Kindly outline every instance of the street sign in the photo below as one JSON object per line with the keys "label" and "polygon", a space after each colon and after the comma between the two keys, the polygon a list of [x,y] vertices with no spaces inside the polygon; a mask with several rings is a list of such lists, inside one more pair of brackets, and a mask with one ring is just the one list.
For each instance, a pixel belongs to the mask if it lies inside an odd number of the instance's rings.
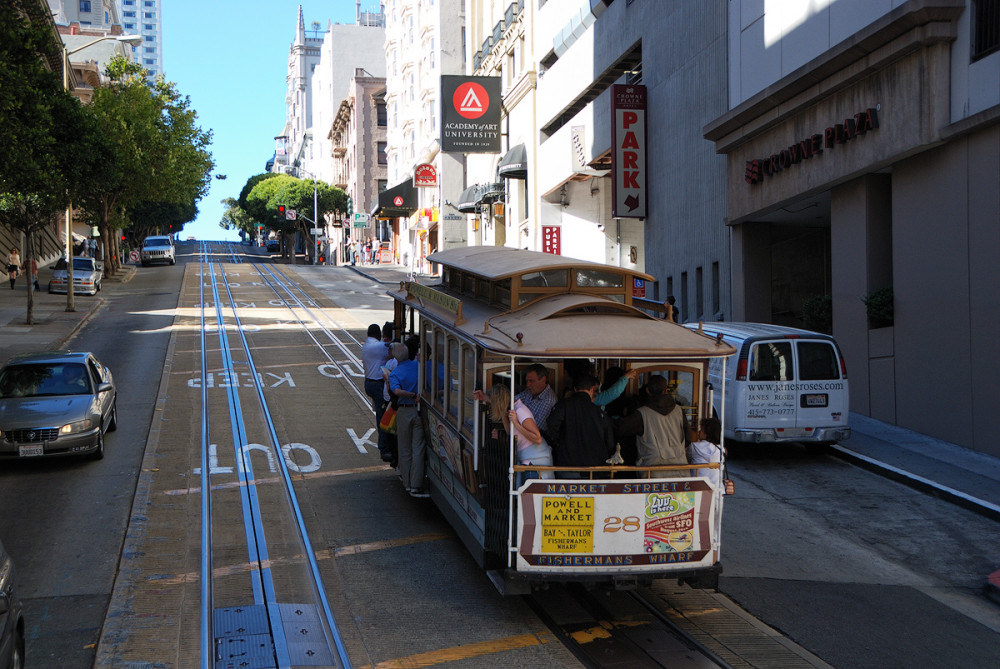
{"label": "street sign", "polygon": [[312,228],[310,232],[314,235],[319,235],[323,232],[323,228]]}
{"label": "street sign", "polygon": [[355,212],[352,219],[353,221],[352,228],[363,228],[368,227],[370,219],[370,215],[368,213],[360,212]]}
{"label": "street sign", "polygon": [[285,215],[286,220],[296,220],[297,216],[297,214],[296,210],[292,209],[287,209]]}

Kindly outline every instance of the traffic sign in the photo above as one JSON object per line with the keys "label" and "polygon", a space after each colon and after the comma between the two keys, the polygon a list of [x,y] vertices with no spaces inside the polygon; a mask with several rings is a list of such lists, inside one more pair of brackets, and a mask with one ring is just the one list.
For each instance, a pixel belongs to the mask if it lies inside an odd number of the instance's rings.
{"label": "traffic sign", "polygon": [[311,229],[311,233],[314,235],[319,235],[323,232],[322,228],[315,227]]}
{"label": "traffic sign", "polygon": [[293,209],[289,209],[285,211],[285,216],[286,220],[296,220],[297,216],[297,211]]}

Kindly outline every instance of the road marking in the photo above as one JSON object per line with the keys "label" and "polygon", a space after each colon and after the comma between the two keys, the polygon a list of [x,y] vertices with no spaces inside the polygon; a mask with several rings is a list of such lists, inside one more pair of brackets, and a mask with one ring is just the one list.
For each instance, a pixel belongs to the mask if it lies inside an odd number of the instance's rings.
{"label": "road marking", "polygon": [[[342,470],[302,473],[292,478],[303,480],[375,472],[389,470],[387,463],[378,465]],[[201,486],[177,489],[164,491],[162,494],[169,496],[176,496],[201,493]],[[212,485],[212,491],[218,490],[237,489],[244,485],[241,481],[234,481]],[[281,479],[277,477],[261,478],[255,480],[251,485],[256,485],[280,483]]]}
{"label": "road marking", "polygon": [[[315,556],[316,560],[327,560],[346,555],[352,555],[379,550],[384,550],[413,544],[437,541],[453,538],[454,535],[436,533],[412,536],[391,540],[367,543],[330,550],[328,549],[316,551]],[[276,557],[256,563],[246,562],[212,569],[213,578],[245,574],[259,570],[302,563],[305,559],[305,555],[298,554],[286,557]],[[148,578],[148,581],[163,585],[181,585],[198,582],[200,576],[200,572],[189,572],[172,576]]]}
{"label": "road marking", "polygon": [[461,646],[422,653],[386,661],[373,665],[367,665],[366,669],[411,669],[436,665],[459,660],[475,658],[497,653],[556,642],[555,636],[545,632],[520,635],[497,640],[466,644]]}
{"label": "road marking", "polygon": [[353,428],[347,428],[347,432],[351,439],[354,443],[360,453],[365,454],[369,453],[368,452],[363,445],[367,444],[377,449],[377,443],[372,442],[369,438],[376,430],[376,428],[370,428],[363,436],[359,438]]}

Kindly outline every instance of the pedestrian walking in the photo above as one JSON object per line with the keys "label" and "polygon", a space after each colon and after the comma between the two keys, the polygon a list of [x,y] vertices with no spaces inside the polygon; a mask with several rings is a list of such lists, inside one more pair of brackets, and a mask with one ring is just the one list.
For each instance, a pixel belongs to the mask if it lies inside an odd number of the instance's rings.
{"label": "pedestrian walking", "polygon": [[19,253],[16,247],[12,247],[8,256],[7,269],[11,289],[14,289],[16,279],[20,272],[21,265],[21,261]]}
{"label": "pedestrian walking", "polygon": [[25,261],[23,271],[30,274],[28,274],[29,281],[33,281],[34,291],[40,291],[40,287],[38,281],[38,266],[36,257],[33,257]]}

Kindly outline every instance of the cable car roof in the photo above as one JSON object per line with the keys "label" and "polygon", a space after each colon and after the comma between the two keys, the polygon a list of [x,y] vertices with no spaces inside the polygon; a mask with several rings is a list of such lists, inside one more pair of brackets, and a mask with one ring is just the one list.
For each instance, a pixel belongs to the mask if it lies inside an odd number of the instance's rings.
{"label": "cable car roof", "polygon": [[547,253],[506,247],[488,246],[469,246],[439,251],[426,256],[430,261],[492,280],[546,270],[575,268],[595,270],[612,273],[618,273],[631,277],[653,281],[653,276],[632,269],[619,267]]}

